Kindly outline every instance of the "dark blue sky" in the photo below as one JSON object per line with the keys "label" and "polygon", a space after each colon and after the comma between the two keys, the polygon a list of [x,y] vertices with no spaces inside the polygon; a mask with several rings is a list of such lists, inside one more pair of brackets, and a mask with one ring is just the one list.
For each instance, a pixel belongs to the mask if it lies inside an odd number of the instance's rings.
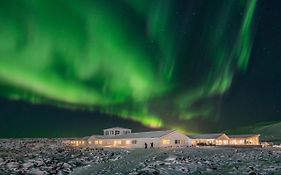
{"label": "dark blue sky", "polygon": [[[90,16],[72,9],[72,4],[62,0],[57,4],[54,14],[59,15],[64,8],[65,12],[58,20],[65,19],[63,23],[57,22],[49,11],[54,4],[19,3],[1,2],[5,11],[0,12],[0,16],[3,21],[0,25],[4,35],[0,35],[0,76],[0,137],[51,137],[82,136],[100,132],[103,128],[115,126],[129,127],[136,131],[148,130],[150,125],[162,128],[181,128],[188,132],[215,132],[263,122],[281,121],[281,15],[280,11],[281,1],[277,0],[268,1],[264,0],[257,1],[252,23],[243,36],[241,24],[249,12],[247,8],[251,1],[244,1],[240,4],[235,1],[224,2],[218,1],[166,1],[162,3],[144,1],[140,3],[115,2],[92,0],[85,0],[85,2],[93,2],[93,12],[101,10],[100,15],[106,17],[99,19],[102,28],[89,28],[87,21]],[[250,54],[248,60],[239,52],[245,48]],[[34,58],[22,59],[24,53],[31,57],[37,54]],[[83,54],[92,48],[95,52],[88,55]],[[44,55],[50,47],[54,47],[49,54]],[[81,9],[89,6],[77,3]],[[51,35],[60,31],[62,35]],[[36,41],[42,45],[37,47]],[[91,42],[91,39],[100,43]]]}

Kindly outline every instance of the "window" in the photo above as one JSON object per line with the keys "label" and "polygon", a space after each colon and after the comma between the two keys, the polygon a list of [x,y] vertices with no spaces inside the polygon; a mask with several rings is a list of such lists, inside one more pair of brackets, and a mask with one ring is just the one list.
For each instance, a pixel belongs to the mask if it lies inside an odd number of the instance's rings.
{"label": "window", "polygon": [[88,144],[92,144],[91,140],[90,142],[89,140]]}
{"label": "window", "polygon": [[115,135],[119,135],[120,133],[121,132],[117,130],[116,132],[115,130]]}
{"label": "window", "polygon": [[113,144],[116,145],[118,144],[119,146],[121,144],[121,140],[114,140]]}
{"label": "window", "polygon": [[170,140],[166,139],[163,139],[162,142],[164,145],[169,145],[170,144]]}
{"label": "window", "polygon": [[106,130],[105,135],[109,135],[109,131],[107,131]]}
{"label": "window", "polygon": [[180,144],[180,140],[175,140],[175,144]]}
{"label": "window", "polygon": [[99,140],[98,143],[101,144],[104,142],[101,140]]}
{"label": "window", "polygon": [[132,144],[137,144],[137,140],[132,140]]}
{"label": "window", "polygon": [[130,140],[126,140],[126,143],[127,145],[131,143],[131,141]]}
{"label": "window", "polygon": [[98,141],[97,140],[93,143],[98,144]]}
{"label": "window", "polygon": [[113,135],[114,135],[114,131],[110,131],[110,134]]}

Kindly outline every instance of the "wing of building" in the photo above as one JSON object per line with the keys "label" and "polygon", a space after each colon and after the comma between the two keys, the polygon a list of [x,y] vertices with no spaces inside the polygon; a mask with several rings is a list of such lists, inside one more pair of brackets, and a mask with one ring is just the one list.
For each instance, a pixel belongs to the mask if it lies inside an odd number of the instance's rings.
{"label": "wing of building", "polygon": [[125,128],[116,127],[112,128],[106,129],[104,131],[104,135],[94,135],[89,138],[88,141],[89,146],[98,147],[113,147],[136,148],[143,148],[148,147],[146,148],[155,147],[174,147],[187,146],[191,146],[191,139],[185,135],[176,131],[176,130],[155,131],[147,132],[139,132],[131,133],[131,130]]}
{"label": "wing of building", "polygon": [[192,139],[192,145],[227,145],[228,143],[229,138],[226,134],[222,133],[214,133],[210,134],[204,134],[188,136]]}
{"label": "wing of building", "polygon": [[260,143],[259,139],[260,135],[259,134],[243,135],[227,135],[223,133],[216,133],[214,134],[208,134],[192,135],[188,136],[192,139],[192,145],[223,145],[227,146],[227,145],[231,146],[238,145],[260,145]]}

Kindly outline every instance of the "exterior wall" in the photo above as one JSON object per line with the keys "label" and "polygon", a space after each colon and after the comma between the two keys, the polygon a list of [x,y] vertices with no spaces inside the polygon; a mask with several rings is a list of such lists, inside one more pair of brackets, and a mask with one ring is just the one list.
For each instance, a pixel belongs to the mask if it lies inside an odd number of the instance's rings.
{"label": "exterior wall", "polygon": [[150,148],[151,147],[151,143],[153,143],[153,147],[156,148],[160,147],[160,139],[158,138],[136,138],[138,139],[133,139],[131,140],[136,140],[136,144],[133,144],[133,142],[128,146],[131,148],[145,148],[145,143],[147,143],[147,148]]}
{"label": "exterior wall", "polygon": [[232,138],[229,140],[229,144],[232,145],[245,145],[245,139],[243,138]]}
{"label": "exterior wall", "polygon": [[81,147],[86,146],[88,144],[87,141],[88,140],[65,140],[67,141],[63,141],[63,143],[70,146]]}
{"label": "exterior wall", "polygon": [[149,148],[150,147],[150,143],[153,143],[153,147],[159,147],[159,145],[160,139],[156,138],[131,138],[129,139],[102,139],[92,140],[90,145],[89,143],[90,148],[91,147],[108,147],[125,148],[143,148],[145,147],[145,143],[147,143],[147,147]]}
{"label": "exterior wall", "polygon": [[259,136],[252,136],[254,137],[242,138],[231,138],[229,144],[232,145],[258,145],[260,144],[259,140]]}
{"label": "exterior wall", "polygon": [[215,140],[215,145],[228,145],[229,143],[229,137],[224,134],[223,134]]}
{"label": "exterior wall", "polygon": [[202,145],[200,144],[205,145],[216,145],[216,140],[214,139],[192,139],[192,145]]}
{"label": "exterior wall", "polygon": [[260,144],[259,140],[259,136],[255,136],[246,138],[230,138],[223,136],[220,137],[216,139],[192,139],[192,145],[201,145],[199,144],[206,145],[258,145]]}
{"label": "exterior wall", "polygon": [[260,144],[259,137],[260,136],[254,136],[256,137],[251,137],[246,139],[246,144],[253,145],[259,145]]}
{"label": "exterior wall", "polygon": [[173,132],[160,138],[160,143],[159,147],[174,147],[191,146],[192,144],[192,140],[185,135],[177,132]]}
{"label": "exterior wall", "polygon": [[[145,147],[145,143],[147,143],[147,147],[150,148],[151,144],[152,143],[153,143],[153,147],[174,147],[187,146],[191,146],[191,139],[190,139],[186,136],[177,132],[173,132],[160,138],[139,138],[119,139],[100,139],[93,137],[91,137],[88,141],[90,147],[107,147],[128,148],[143,148]],[[176,140],[180,141],[176,143],[175,140]],[[169,141],[169,143],[166,142]]]}

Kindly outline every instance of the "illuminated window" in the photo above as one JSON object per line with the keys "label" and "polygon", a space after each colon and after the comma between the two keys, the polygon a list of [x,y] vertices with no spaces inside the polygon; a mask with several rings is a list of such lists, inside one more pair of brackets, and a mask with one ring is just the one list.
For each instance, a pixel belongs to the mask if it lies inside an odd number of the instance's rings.
{"label": "illuminated window", "polygon": [[132,144],[137,144],[137,140],[132,140]]}
{"label": "illuminated window", "polygon": [[165,146],[166,145],[170,144],[170,140],[167,139],[163,139],[162,142]]}
{"label": "illuminated window", "polygon": [[101,144],[104,142],[100,140],[99,139],[98,143]]}
{"label": "illuminated window", "polygon": [[96,139],[95,144],[98,144],[98,141]]}
{"label": "illuminated window", "polygon": [[92,144],[91,140],[90,142],[89,140],[88,144]]}
{"label": "illuminated window", "polygon": [[130,144],[130,140],[126,140],[126,144]]}
{"label": "illuminated window", "polygon": [[114,140],[114,145],[118,145],[116,144],[120,145],[121,144],[121,140]]}

